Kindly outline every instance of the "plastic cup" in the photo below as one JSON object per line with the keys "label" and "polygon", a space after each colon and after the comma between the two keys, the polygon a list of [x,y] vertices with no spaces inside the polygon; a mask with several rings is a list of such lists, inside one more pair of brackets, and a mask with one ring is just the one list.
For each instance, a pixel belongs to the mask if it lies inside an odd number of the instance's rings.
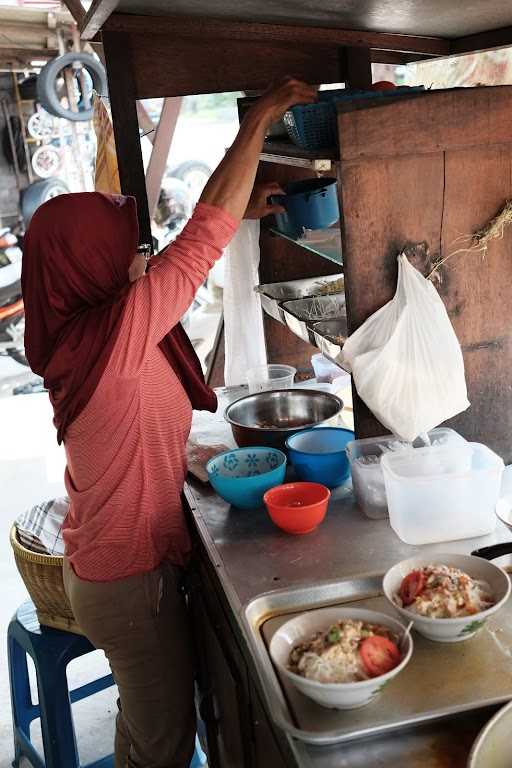
{"label": "plastic cup", "polygon": [[250,394],[264,391],[289,389],[293,387],[294,379],[297,371],[294,367],[286,365],[276,364],[269,364],[252,368],[247,371],[247,380]]}
{"label": "plastic cup", "polygon": [[311,361],[315,376],[318,382],[326,382],[333,383],[336,379],[346,375],[345,371],[335,364],[326,358],[320,353],[319,353],[312,356]]}

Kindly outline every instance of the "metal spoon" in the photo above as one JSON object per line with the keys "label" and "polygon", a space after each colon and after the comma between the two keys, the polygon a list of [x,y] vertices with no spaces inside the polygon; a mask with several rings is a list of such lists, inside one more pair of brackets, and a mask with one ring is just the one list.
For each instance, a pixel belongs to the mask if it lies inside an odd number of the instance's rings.
{"label": "metal spoon", "polygon": [[405,643],[407,638],[410,634],[410,632],[414,622],[410,621],[402,637],[401,645],[405,651]]}

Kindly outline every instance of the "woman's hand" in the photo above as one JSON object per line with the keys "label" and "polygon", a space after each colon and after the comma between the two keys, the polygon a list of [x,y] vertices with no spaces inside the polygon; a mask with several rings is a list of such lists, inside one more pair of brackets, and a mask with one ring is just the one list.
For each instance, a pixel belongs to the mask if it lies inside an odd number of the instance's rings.
{"label": "woman's hand", "polygon": [[[291,78],[286,78],[275,85],[269,88],[248,111],[242,123],[235,141],[209,180],[200,198],[201,202],[219,207],[239,221],[247,210],[267,129],[273,123],[280,119],[286,110],[294,104],[315,102],[317,95],[317,88]],[[272,212],[265,203],[264,214]],[[261,199],[259,209],[262,210]]]}
{"label": "woman's hand", "polygon": [[255,184],[246,210],[244,215],[244,219],[260,219],[268,215],[282,213],[286,210],[280,204],[273,204],[269,202],[269,197],[275,195],[284,195],[284,191],[277,182],[266,182],[268,183]]}
{"label": "woman's hand", "polygon": [[299,104],[308,104],[317,101],[318,95],[318,88],[291,77],[285,77],[270,86],[247,113],[247,117],[255,115],[264,121],[265,128],[280,120],[286,111],[292,106]]}

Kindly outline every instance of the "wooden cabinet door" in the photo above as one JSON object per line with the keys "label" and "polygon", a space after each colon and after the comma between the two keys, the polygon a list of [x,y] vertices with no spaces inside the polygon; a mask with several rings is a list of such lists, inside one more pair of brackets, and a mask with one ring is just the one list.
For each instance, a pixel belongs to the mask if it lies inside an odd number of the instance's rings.
{"label": "wooden cabinet door", "polygon": [[[430,256],[414,265],[427,274],[436,256],[446,257],[461,247],[461,236],[470,236],[487,224],[512,196],[512,86],[499,86],[430,91],[402,101],[363,108],[339,107],[338,126],[340,149],[339,177],[341,193],[343,252],[348,325],[350,334],[392,297],[396,289],[397,255],[405,246],[425,243]],[[441,281],[437,285],[462,347],[471,408],[449,423],[468,439],[483,442],[500,454],[507,464],[512,460],[512,389],[509,378],[512,367],[512,324],[509,319],[512,302],[512,226],[506,227],[501,238],[491,241],[486,255],[471,253],[455,255],[441,267]],[[354,406],[357,438],[383,434],[383,428],[357,397]]]}
{"label": "wooden cabinet door", "polygon": [[254,760],[255,768],[286,768],[287,763],[280,750],[258,692],[252,684],[250,690],[252,713],[252,736],[254,744]]}
{"label": "wooden cabinet door", "polygon": [[[199,667],[200,711],[206,727],[208,742],[208,761],[210,768],[250,768],[251,759],[250,744],[250,701],[248,695],[247,673],[244,661],[237,648],[229,626],[223,616],[221,606],[215,607],[216,596],[211,594],[207,585],[202,581],[193,587],[190,597],[190,603],[197,646]],[[209,591],[206,599],[204,591]]]}

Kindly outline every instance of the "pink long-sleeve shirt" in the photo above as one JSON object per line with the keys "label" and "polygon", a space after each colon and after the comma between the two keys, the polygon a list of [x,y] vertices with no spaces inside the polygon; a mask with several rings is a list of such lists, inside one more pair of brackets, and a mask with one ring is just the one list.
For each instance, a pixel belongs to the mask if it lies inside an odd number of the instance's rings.
{"label": "pink long-sleeve shirt", "polygon": [[238,224],[229,214],[213,206],[198,204],[192,218],[176,241],[153,261],[148,273],[131,286],[120,331],[109,362],[90,401],[68,429],[64,441],[67,460],[65,483],[71,502],[64,533],[66,553],[77,575],[89,581],[110,581],[154,569],[166,558],[178,566],[184,563],[191,547],[180,500],[186,474],[185,448],[191,425],[192,409],[183,387],[158,345],[190,305],[197,290],[235,232]]}

